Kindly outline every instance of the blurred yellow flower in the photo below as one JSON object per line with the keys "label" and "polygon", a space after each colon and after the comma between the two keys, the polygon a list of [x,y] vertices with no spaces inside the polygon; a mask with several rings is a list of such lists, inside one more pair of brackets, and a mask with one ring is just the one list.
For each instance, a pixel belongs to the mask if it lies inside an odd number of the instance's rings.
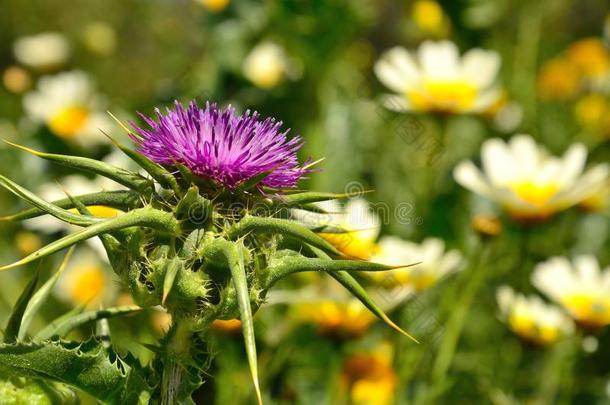
{"label": "blurred yellow flower", "polygon": [[585,327],[602,327],[610,324],[610,266],[601,271],[597,259],[589,254],[576,257],[572,263],[564,257],[555,257],[537,265],[532,276],[533,285],[555,302],[564,307],[577,323]]}
{"label": "blurred yellow flower", "polygon": [[328,214],[315,214],[303,211],[293,210],[293,215],[298,219],[316,226],[333,228],[342,233],[323,232],[319,234],[347,256],[364,260],[370,259],[376,250],[376,241],[381,228],[380,220],[368,202],[361,198],[351,198],[343,208],[337,200],[327,201],[316,205]]}
{"label": "blurred yellow flower", "polygon": [[107,137],[102,134],[100,129],[108,131],[111,123],[103,111],[100,96],[95,93],[92,81],[84,72],[74,71],[57,74],[53,76],[41,77],[36,90],[25,95],[23,99],[24,107],[28,116],[37,122],[45,124],[55,135],[68,141],[74,142],[84,147],[88,147],[108,143]]}
{"label": "blurred yellow flower", "polygon": [[212,329],[221,332],[231,334],[241,332],[242,328],[240,319],[233,319],[225,320],[217,319],[212,322]]}
{"label": "blurred yellow flower", "polygon": [[527,297],[523,295],[515,293],[510,287],[503,286],[497,290],[496,296],[500,312],[501,320],[506,323],[510,330],[525,341],[539,345],[548,345],[553,343],[561,338],[570,334],[573,330],[573,325],[571,320],[558,308],[552,305],[544,303],[539,297],[535,296]]}
{"label": "blurred yellow flower", "polygon": [[574,42],[566,51],[566,58],[579,69],[584,76],[593,79],[610,74],[610,53],[600,38],[594,37],[590,37]]}
{"label": "blurred yellow flower", "polygon": [[17,248],[22,255],[27,255],[39,249],[42,245],[42,241],[39,236],[34,233],[26,231],[21,231],[16,234],[15,240],[15,244]]}
{"label": "blurred yellow flower", "polygon": [[70,55],[70,47],[68,42],[64,36],[58,33],[51,32],[47,32],[19,38],[13,43],[13,52],[17,61],[25,66],[39,70],[48,70],[58,68],[65,64]]}
{"label": "blurred yellow flower", "polygon": [[376,351],[371,353],[356,354],[347,359],[343,367],[343,382],[349,390],[350,402],[355,405],[388,405],[393,403],[398,381],[397,375],[392,366],[392,360],[391,349],[383,346]]}
{"label": "blurred yellow flower", "polygon": [[416,26],[423,32],[439,37],[447,35],[449,30],[449,21],[442,8],[436,1],[430,0],[418,0],[413,5],[412,14],[412,18]]}
{"label": "blurred yellow flower", "polygon": [[579,204],[599,191],[607,183],[610,168],[607,164],[599,164],[586,171],[584,170],[587,154],[586,146],[579,144],[572,145],[561,158],[551,156],[528,135],[516,135],[507,143],[500,139],[490,139],[483,143],[481,154],[483,173],[470,161],[463,161],[454,169],[454,177],[461,185],[499,204],[514,218],[525,220],[538,220],[545,219],[558,212]]}
{"label": "blurred yellow flower", "polygon": [[351,338],[360,336],[366,332],[375,319],[374,315],[357,299],[349,297],[345,297],[345,299],[337,300],[328,300],[298,304],[297,311],[300,318],[313,323],[317,326],[318,332],[322,335],[337,338]]}
{"label": "blurred yellow flower", "polygon": [[93,53],[103,56],[107,56],[113,53],[116,47],[117,40],[117,36],[116,32],[112,26],[104,22],[98,22],[92,22],[86,25],[82,33],[82,40],[86,47]]}
{"label": "blurred yellow flower", "polygon": [[81,249],[76,252],[68,264],[65,270],[58,280],[54,290],[55,295],[59,298],[75,306],[86,305],[92,307],[110,303],[116,294],[117,290],[113,277],[106,264],[99,259],[98,255],[88,249]]}
{"label": "blurred yellow flower", "polygon": [[253,48],[246,58],[243,64],[243,73],[245,77],[258,87],[262,89],[270,89],[275,87],[283,81],[286,76],[288,69],[288,61],[284,49],[275,43],[268,42],[264,42]]}
{"label": "blurred yellow flower", "polygon": [[581,82],[581,77],[579,69],[572,63],[564,58],[559,57],[546,62],[543,66],[537,80],[538,92],[541,98],[549,100],[569,100],[576,96],[582,87]]}
{"label": "blurred yellow flower", "polygon": [[401,47],[395,47],[384,53],[375,65],[375,72],[379,80],[387,87],[398,94],[384,95],[384,105],[389,109],[397,111],[407,111],[453,113],[483,113],[493,105],[503,94],[495,84],[500,66],[500,57],[496,52],[479,49],[472,49],[460,57],[458,47],[450,41],[426,41],[420,45],[417,53],[412,53]]}
{"label": "blurred yellow flower", "polygon": [[415,266],[371,274],[372,279],[389,288],[398,288],[411,287],[416,291],[421,291],[431,287],[446,276],[461,269],[462,257],[457,250],[446,251],[444,242],[436,238],[427,238],[420,244],[403,240],[395,237],[383,237],[379,243],[379,251],[370,259],[374,262],[395,266],[406,265],[421,262]]}
{"label": "blurred yellow flower", "polygon": [[203,6],[208,10],[212,12],[219,12],[223,10],[227,7],[230,2],[230,0],[196,0],[197,2]]}
{"label": "blurred yellow flower", "polygon": [[591,93],[580,98],[575,105],[574,110],[575,116],[577,120],[582,126],[591,130],[605,137],[610,136],[610,101],[606,96],[596,93]]}
{"label": "blurred yellow flower", "polygon": [[9,66],[3,73],[2,77],[3,83],[6,89],[13,93],[18,94],[22,94],[30,88],[32,83],[32,79],[29,73],[24,69],[18,66]]}

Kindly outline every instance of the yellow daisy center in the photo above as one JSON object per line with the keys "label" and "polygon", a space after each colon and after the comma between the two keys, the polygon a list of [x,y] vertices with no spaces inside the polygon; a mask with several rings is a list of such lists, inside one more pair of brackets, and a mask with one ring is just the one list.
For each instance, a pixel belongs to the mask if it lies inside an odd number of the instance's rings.
{"label": "yellow daisy center", "polygon": [[319,326],[321,333],[340,333],[350,335],[357,336],[365,332],[374,319],[370,312],[358,302],[348,302],[346,303],[329,301],[310,306],[306,311],[311,319]]}
{"label": "yellow daisy center", "polygon": [[540,325],[529,315],[513,313],[509,318],[508,321],[509,328],[516,334],[524,339],[534,343],[546,345],[546,344],[550,344],[558,340],[560,336],[560,332],[558,328],[550,325]]}
{"label": "yellow daisy center", "polygon": [[577,321],[585,325],[596,327],[600,327],[610,324],[610,297],[597,296],[589,295],[581,293],[572,295],[565,298],[562,303]]}
{"label": "yellow daisy center", "polygon": [[426,81],[421,91],[408,92],[408,97],[416,110],[427,111],[454,112],[460,112],[467,111],[472,108],[479,94],[478,89],[470,83],[465,81]]}
{"label": "yellow daisy center", "polygon": [[377,248],[376,244],[372,241],[370,239],[359,236],[360,232],[358,231],[352,231],[354,232],[340,233],[321,233],[320,236],[322,237],[334,246],[340,251],[346,255],[353,258],[364,260],[370,259],[375,252]]}
{"label": "yellow daisy center", "polygon": [[226,8],[230,1],[231,0],[199,0],[199,1],[204,7],[213,12],[219,12]]}
{"label": "yellow daisy center", "polygon": [[73,301],[79,304],[85,304],[100,296],[106,284],[106,278],[103,269],[99,267],[86,267],[77,270],[71,285],[71,294]]}
{"label": "yellow daisy center", "polygon": [[532,181],[522,181],[511,186],[512,191],[521,199],[535,206],[540,207],[548,203],[551,198],[558,192],[559,188],[557,184],[551,183],[539,183]]}
{"label": "yellow daisy center", "polygon": [[61,137],[67,139],[73,138],[77,133],[85,124],[89,117],[90,112],[87,108],[80,106],[71,106],[60,110],[50,118],[48,125],[52,132]]}

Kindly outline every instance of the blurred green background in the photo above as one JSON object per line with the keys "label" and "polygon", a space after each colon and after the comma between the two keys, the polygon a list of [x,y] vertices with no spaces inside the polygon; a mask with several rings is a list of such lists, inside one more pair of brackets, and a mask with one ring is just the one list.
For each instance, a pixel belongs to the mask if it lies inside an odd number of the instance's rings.
{"label": "blurred green background", "polygon": [[[435,236],[463,254],[465,270],[413,295],[392,309],[392,317],[420,340],[419,346],[376,322],[359,333],[328,337],[311,319],[303,321],[297,307],[303,286],[320,284],[316,278],[301,277],[283,285],[296,299],[265,307],[256,315],[262,378],[267,403],[288,404],[610,404],[610,336],[606,329],[584,330],[541,348],[521,341],[500,321],[494,291],[504,283],[523,293],[535,293],[528,280],[534,266],[550,257],[593,253],[602,265],[610,264],[607,209],[592,211],[567,210],[544,222],[527,226],[506,217],[492,204],[457,185],[450,172],[461,159],[479,160],[481,142],[494,137],[508,139],[515,133],[527,133],[554,154],[562,154],[572,143],[581,142],[589,148],[588,162],[607,162],[610,155],[610,94],[607,87],[574,89],[569,68],[549,66],[582,39],[592,39],[603,48],[609,5],[605,0],[537,0],[378,1],[318,0],[256,1],[238,0],[30,0],[4,0],[0,6],[0,138],[56,153],[77,153],[101,159],[112,158],[112,148],[100,132],[93,142],[80,141],[77,134],[58,135],[53,126],[37,121],[23,104],[28,93],[36,90],[44,76],[77,70],[85,73],[99,95],[94,106],[105,117],[106,109],[124,120],[137,120],[136,111],[150,115],[155,107],[169,106],[173,101],[208,100],[275,117],[306,141],[301,158],[325,159],[299,187],[334,192],[373,190],[364,196],[372,204],[383,204],[390,218],[382,220],[381,233],[417,242]],[[498,81],[512,110],[504,114],[469,114],[397,113],[384,108],[380,96],[387,91],[374,74],[374,65],[384,51],[396,45],[415,50],[424,40],[450,39],[463,52],[475,47],[498,51],[502,61]],[[199,403],[254,403],[239,330],[219,326],[211,377],[197,394]],[[92,288],[92,296],[58,292],[36,321],[39,328],[72,307],[93,298],[97,306],[129,300],[94,246],[84,245],[82,261],[62,289]],[[58,187],[72,174],[4,144],[0,146],[0,173],[36,192]],[[53,224],[0,223],[0,263],[9,263],[69,230]],[[151,356],[140,343],[150,343],[160,336],[168,319],[152,311],[132,319],[111,321],[111,334],[118,349],[134,351],[144,363]],[[0,274],[0,326],[4,324],[22,286],[38,266],[48,275],[60,264],[60,254],[53,259]],[[61,38],[31,49],[17,45],[20,38],[50,32]],[[13,213],[26,206],[4,189],[0,193],[0,215]],[[484,214],[500,231],[483,232],[471,223]],[[126,143],[127,139],[121,128],[108,118],[103,130]],[[481,286],[471,295],[466,294],[477,271],[485,273]],[[96,187],[98,179],[84,176],[79,187]],[[84,338],[95,331],[95,325],[73,333]],[[584,54],[575,56],[587,66],[597,63]]]}

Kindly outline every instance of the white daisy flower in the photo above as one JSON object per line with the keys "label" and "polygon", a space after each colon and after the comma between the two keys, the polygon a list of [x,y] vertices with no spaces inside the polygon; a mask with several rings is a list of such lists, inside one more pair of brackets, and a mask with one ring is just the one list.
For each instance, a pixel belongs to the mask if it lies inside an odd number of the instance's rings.
{"label": "white daisy flower", "polygon": [[243,73],[245,77],[258,87],[264,89],[269,89],[278,85],[287,75],[289,68],[288,58],[283,48],[274,43],[268,42],[264,42],[253,48],[246,58],[243,64]]}
{"label": "white daisy flower", "polygon": [[40,79],[37,90],[26,94],[23,99],[24,108],[29,117],[35,121],[46,125],[55,135],[68,141],[72,141],[84,147],[89,147],[109,142],[100,130],[107,130],[113,125],[102,108],[103,104],[101,98],[94,90],[94,84],[88,75],[80,71],[63,72],[53,76],[45,76]]}
{"label": "white daisy flower", "polygon": [[371,273],[372,277],[380,283],[397,288],[411,287],[416,291],[422,291],[432,286],[446,276],[462,269],[463,257],[457,250],[446,250],[444,241],[436,238],[427,238],[420,244],[408,241],[395,237],[384,237],[379,241],[377,253],[370,259],[374,262],[395,266],[406,265],[421,262],[420,264],[411,267],[397,269],[379,273]]}
{"label": "white daisy flower", "polygon": [[573,332],[573,323],[560,309],[550,304],[545,303],[540,297],[534,296],[527,297],[521,294],[517,294],[509,286],[502,286],[497,290],[496,297],[500,312],[500,318],[509,328],[516,335],[529,342],[540,345],[548,345]]}
{"label": "white daisy flower", "polygon": [[374,66],[378,79],[387,87],[397,94],[384,96],[384,104],[387,108],[397,111],[409,111],[455,113],[475,113],[482,112],[491,107],[503,94],[495,84],[500,66],[500,57],[496,52],[479,49],[468,50],[461,58],[457,46],[449,41],[427,41],[421,44],[417,52],[411,52],[401,47],[395,47],[384,53]]}
{"label": "white daisy flower", "polygon": [[381,227],[381,221],[368,202],[361,198],[351,198],[343,208],[337,200],[331,200],[316,205],[329,214],[317,214],[299,210],[292,210],[294,218],[313,226],[334,228],[345,233],[323,232],[319,234],[347,256],[366,260],[370,259],[376,248],[376,241],[379,235]]}
{"label": "white daisy flower", "polygon": [[586,147],[581,144],[573,144],[562,157],[551,156],[528,135],[516,135],[507,143],[500,139],[485,140],[481,150],[482,172],[470,161],[461,162],[454,170],[454,177],[458,183],[476,193],[495,202],[506,210],[513,217],[526,220],[543,219],[582,202],[601,191],[608,182],[609,168],[608,164],[598,164],[585,172],[584,168],[587,155]]}
{"label": "white daisy flower", "polygon": [[572,263],[564,257],[555,257],[537,265],[532,276],[532,284],[551,299],[565,308],[576,322],[587,327],[601,327],[610,324],[610,266],[601,271],[597,259],[590,255],[583,255],[575,258]]}
{"label": "white daisy flower", "polygon": [[116,279],[106,263],[100,260],[99,256],[88,248],[79,248],[72,257],[68,263],[64,271],[60,276],[54,288],[54,294],[61,300],[76,306],[86,305],[92,308],[110,304],[115,297],[118,290]]}
{"label": "white daisy flower", "polygon": [[70,55],[70,47],[68,42],[64,36],[58,33],[49,32],[18,38],[13,45],[13,52],[15,57],[18,62],[31,68],[42,70],[56,68],[62,66],[66,61]]}

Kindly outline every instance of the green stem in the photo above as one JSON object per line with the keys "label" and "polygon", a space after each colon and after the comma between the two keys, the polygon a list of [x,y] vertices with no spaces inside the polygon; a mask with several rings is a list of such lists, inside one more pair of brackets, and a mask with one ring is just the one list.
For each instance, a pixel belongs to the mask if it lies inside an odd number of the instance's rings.
{"label": "green stem", "polygon": [[169,333],[169,338],[166,344],[166,352],[163,361],[163,372],[161,382],[161,405],[172,405],[177,404],[185,399],[184,380],[188,378],[185,364],[188,360],[191,354],[191,345],[193,337],[193,333],[188,324],[179,322],[174,324]]}
{"label": "green stem", "polygon": [[431,395],[436,396],[441,392],[447,373],[454,357],[459,339],[463,330],[468,311],[488,272],[485,266],[489,252],[489,241],[483,246],[477,259],[470,272],[464,272],[463,277],[466,281],[462,294],[457,301],[450,317],[446,331],[434,363],[432,371],[432,386]]}

